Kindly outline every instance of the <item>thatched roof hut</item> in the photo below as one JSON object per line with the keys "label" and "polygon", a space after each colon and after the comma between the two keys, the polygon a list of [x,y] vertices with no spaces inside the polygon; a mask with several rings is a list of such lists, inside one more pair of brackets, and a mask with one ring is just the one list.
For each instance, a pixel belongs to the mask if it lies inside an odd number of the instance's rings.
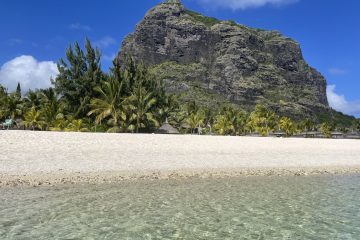
{"label": "thatched roof hut", "polygon": [[164,124],[156,131],[156,133],[161,134],[179,134],[179,131],[168,123],[167,119]]}

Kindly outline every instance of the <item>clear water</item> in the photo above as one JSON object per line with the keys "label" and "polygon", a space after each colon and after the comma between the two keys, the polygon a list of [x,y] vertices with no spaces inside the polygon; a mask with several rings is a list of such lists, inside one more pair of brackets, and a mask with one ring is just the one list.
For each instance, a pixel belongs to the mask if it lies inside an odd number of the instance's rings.
{"label": "clear water", "polygon": [[117,184],[82,185],[67,185],[51,187],[27,188],[8,188],[0,189],[0,239],[207,239],[360,239],[360,176],[323,176],[319,177],[262,177],[222,179],[140,182],[125,182]]}

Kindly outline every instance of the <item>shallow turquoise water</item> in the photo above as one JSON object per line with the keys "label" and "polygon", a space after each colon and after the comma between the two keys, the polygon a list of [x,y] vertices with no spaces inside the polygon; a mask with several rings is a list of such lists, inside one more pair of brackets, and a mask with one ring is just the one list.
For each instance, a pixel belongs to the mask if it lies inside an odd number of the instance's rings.
{"label": "shallow turquoise water", "polygon": [[222,179],[140,182],[125,182],[117,184],[82,185],[63,185],[52,187],[0,189],[0,239],[360,239],[360,176],[319,176],[317,177],[261,177]]}

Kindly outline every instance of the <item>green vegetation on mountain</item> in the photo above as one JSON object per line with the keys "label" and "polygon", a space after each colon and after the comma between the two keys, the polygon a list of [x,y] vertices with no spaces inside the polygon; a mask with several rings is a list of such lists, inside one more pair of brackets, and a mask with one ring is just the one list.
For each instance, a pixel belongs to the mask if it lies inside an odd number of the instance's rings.
{"label": "green vegetation on mountain", "polygon": [[215,18],[205,16],[190,10],[185,10],[185,13],[189,15],[190,16],[192,20],[202,23],[209,27],[210,27],[221,22],[221,21]]}

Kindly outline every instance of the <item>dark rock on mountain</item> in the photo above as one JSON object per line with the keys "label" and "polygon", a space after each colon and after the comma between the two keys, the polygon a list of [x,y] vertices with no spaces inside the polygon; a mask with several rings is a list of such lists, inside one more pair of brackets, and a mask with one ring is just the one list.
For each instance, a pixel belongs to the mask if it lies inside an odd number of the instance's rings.
{"label": "dark rock on mountain", "polygon": [[145,17],[137,26],[135,32],[126,37],[116,60],[122,61],[126,55],[130,55],[148,65],[157,77],[164,80],[169,92],[178,93],[181,100],[186,101],[196,100],[200,104],[214,107],[220,104],[231,102],[249,111],[257,103],[262,103],[272,108],[280,115],[287,115],[297,118],[316,116],[321,113],[326,114],[330,113],[326,95],[326,81],[322,75],[306,63],[303,57],[299,43],[282,35],[276,31],[266,31],[247,27],[231,21],[222,21],[204,16],[186,9],[179,0],[169,0],[148,11]]}

